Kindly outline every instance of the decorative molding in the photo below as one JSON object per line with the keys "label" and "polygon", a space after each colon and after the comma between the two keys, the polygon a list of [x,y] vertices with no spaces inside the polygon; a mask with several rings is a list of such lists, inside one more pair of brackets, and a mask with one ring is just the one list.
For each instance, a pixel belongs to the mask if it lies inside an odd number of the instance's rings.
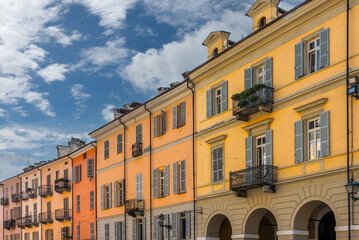
{"label": "decorative molding", "polygon": [[246,126],[241,128],[246,131],[247,131],[248,135],[252,135],[255,134],[259,132],[263,132],[270,129],[270,123],[275,119],[271,118],[266,119]]}
{"label": "decorative molding", "polygon": [[227,135],[225,134],[221,135],[220,135],[211,139],[204,141],[208,144],[212,144],[216,142],[223,141],[227,138]]}
{"label": "decorative molding", "polygon": [[212,237],[198,237],[195,239],[200,240],[220,240],[220,238]]}
{"label": "decorative molding", "polygon": [[[336,232],[344,231],[348,231],[348,226],[336,226],[335,229]],[[359,225],[351,225],[351,230],[359,230]]]}
{"label": "decorative molding", "polygon": [[309,231],[295,230],[286,230],[282,231],[277,231],[276,234],[277,236],[292,235],[296,235],[307,236],[309,235]]}
{"label": "decorative molding", "polygon": [[231,238],[234,239],[239,239],[237,238],[242,239],[259,239],[259,235],[253,234],[239,234],[235,235],[231,235]]}
{"label": "decorative molding", "polygon": [[303,119],[308,119],[312,117],[316,117],[314,116],[321,114],[319,113],[324,111],[324,104],[327,103],[328,99],[329,98],[322,98],[320,99],[319,99],[309,103],[303,105],[295,108],[293,110],[301,114]]}

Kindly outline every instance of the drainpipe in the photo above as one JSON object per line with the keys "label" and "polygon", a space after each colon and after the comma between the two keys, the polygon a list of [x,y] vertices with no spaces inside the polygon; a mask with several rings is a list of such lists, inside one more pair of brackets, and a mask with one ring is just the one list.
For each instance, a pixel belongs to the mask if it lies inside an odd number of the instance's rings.
{"label": "drainpipe", "polygon": [[[20,217],[22,222],[22,198],[21,200],[22,192],[22,180],[19,176],[15,176],[20,179],[20,214],[21,216]],[[21,235],[20,239],[22,240],[23,238],[22,233],[23,233],[21,228]]]}
{"label": "drainpipe", "polygon": [[[123,142],[123,150],[124,156],[123,160],[124,170],[123,172],[124,176],[124,186],[123,184],[124,192],[124,200],[126,203],[126,181],[127,183],[126,176],[126,125],[120,120],[122,120],[120,117],[119,122],[119,123],[123,125],[123,130],[124,128],[123,135],[124,133]],[[125,240],[127,239],[127,218],[125,209],[125,205],[124,208],[124,217],[125,233],[124,231]],[[97,219],[97,216],[96,217]]]}
{"label": "drainpipe", "polygon": [[186,71],[183,75],[187,83],[187,87],[192,93],[192,151],[193,171],[192,169],[193,177],[193,224],[193,239],[195,240],[196,238],[196,195],[195,168],[195,110],[195,90],[189,86],[190,81],[189,77]]}
{"label": "drainpipe", "polygon": [[150,139],[150,182],[149,180],[150,184],[150,240],[152,240],[152,190],[153,192],[152,185],[152,147],[151,143],[152,137],[152,132],[151,125],[152,115],[151,111],[147,109],[146,103],[144,104],[144,108],[148,113],[149,111],[150,121],[150,126],[149,130],[150,134],[149,133]]}
{"label": "drainpipe", "polygon": [[[0,183],[0,187],[2,188],[3,192],[3,204],[5,200],[5,196],[4,185],[3,183]],[[2,205],[3,211],[2,210],[3,218],[3,222],[5,221],[4,216],[4,212],[5,206],[4,204]],[[4,231],[5,231],[4,226],[4,224],[2,224],[3,239],[4,240],[5,240]]]}
{"label": "drainpipe", "polygon": [[[75,229],[74,231],[74,213],[73,215],[74,208],[73,203],[74,205],[74,184],[71,178],[72,185],[72,189],[71,193],[72,199],[71,206],[72,204],[71,208],[72,206],[72,220],[71,222],[72,228],[71,235],[72,233],[71,239],[73,239]],[[73,157],[72,159],[69,155],[67,156],[70,160],[71,158],[71,171],[73,168]],[[73,174],[72,172],[71,176],[72,178],[72,174]]]}
{"label": "drainpipe", "polygon": [[[37,190],[38,192],[37,197],[40,198],[40,214],[42,214],[42,200],[40,196],[39,195],[39,188],[41,188],[42,184],[42,170],[38,168],[40,167],[36,167],[36,169],[40,171],[40,182]],[[43,237],[42,230],[42,224],[38,223],[40,224],[40,234],[41,238],[40,239],[42,240],[43,239],[42,235]],[[40,220],[38,216],[37,217],[38,221]]]}
{"label": "drainpipe", "polygon": [[[94,201],[94,205],[96,210],[95,212],[95,216],[96,222],[95,220],[96,235],[96,239],[98,239],[97,233],[98,235],[97,226],[97,172],[96,174],[97,168],[97,145],[93,145],[93,142],[91,142],[91,144],[94,148],[95,146],[95,154],[94,165],[95,163],[94,170],[95,186]],[[95,195],[96,193],[96,197]]]}
{"label": "drainpipe", "polygon": [[[347,92],[347,91],[349,87],[349,13],[350,7],[349,0],[347,0],[347,13],[346,18],[347,16],[346,37],[346,109],[347,117],[346,121],[347,126],[347,130],[346,135],[347,139],[347,182],[351,181],[350,180],[350,155],[349,146],[350,142],[349,141],[350,137],[349,120],[349,96]],[[351,223],[350,204],[351,198],[349,192],[348,194],[347,199],[348,203],[348,240],[351,240]]]}

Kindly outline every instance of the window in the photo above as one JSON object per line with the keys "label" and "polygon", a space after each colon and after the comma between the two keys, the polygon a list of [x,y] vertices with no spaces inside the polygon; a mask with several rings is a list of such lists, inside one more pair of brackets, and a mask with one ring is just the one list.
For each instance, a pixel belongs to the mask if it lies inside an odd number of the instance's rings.
{"label": "window", "polygon": [[165,196],[164,190],[165,186],[165,173],[164,169],[160,171],[159,172],[159,185],[160,187],[159,192],[159,196]]}
{"label": "window", "polygon": [[266,142],[265,135],[263,135],[256,138],[256,160],[254,164],[254,166],[263,166],[266,161]]}
{"label": "window", "polygon": [[33,232],[32,235],[32,239],[35,240],[39,240],[39,232]]}
{"label": "window", "polygon": [[105,224],[105,240],[110,240],[110,225],[109,224]]}
{"label": "window", "polygon": [[94,191],[91,191],[90,194],[90,210],[94,209]]}
{"label": "window", "polygon": [[142,219],[133,220],[132,226],[133,228],[133,240],[145,240],[146,238],[146,218],[142,218]]}
{"label": "window", "polygon": [[181,102],[180,104],[173,107],[173,129],[182,127],[183,126],[186,124],[186,102]]}
{"label": "window", "polygon": [[68,237],[71,237],[70,231],[70,227],[63,227],[65,228],[61,228],[61,240],[66,240],[70,238]]}
{"label": "window", "polygon": [[121,153],[123,150],[123,143],[122,134],[118,134],[117,137],[117,153]]}
{"label": "window", "polygon": [[259,22],[259,28],[262,28],[266,23],[266,17],[262,17]]}
{"label": "window", "polygon": [[142,124],[140,124],[136,126],[136,143],[139,144],[137,143],[142,143]]}
{"label": "window", "polygon": [[87,159],[87,153],[85,153],[84,152],[83,157],[84,160]]}
{"label": "window", "polygon": [[265,65],[263,64],[261,65],[256,68],[255,67],[256,76],[255,80],[255,84],[264,84],[265,82],[264,83],[265,75]]}
{"label": "window", "polygon": [[251,67],[244,70],[244,89],[246,90],[253,87],[254,85],[259,84],[264,84],[269,87],[272,87],[273,69],[273,59],[272,57],[261,60],[257,63],[256,63]]}
{"label": "window", "polygon": [[124,205],[124,181],[126,180],[122,179],[122,181],[118,181],[114,182],[114,201],[115,207],[118,207]]}
{"label": "window", "polygon": [[318,70],[319,70],[320,52],[320,42],[319,37],[315,38],[315,39],[308,42],[307,43],[307,64],[308,62],[307,71],[308,73],[312,73]]}
{"label": "window", "polygon": [[59,178],[59,171],[56,171],[56,180],[60,179]]}
{"label": "window", "polygon": [[161,114],[154,117],[154,137],[158,137],[164,135],[166,132],[166,115],[165,111],[161,111]]}
{"label": "window", "polygon": [[94,240],[95,239],[94,224],[95,223],[90,223],[90,240]]}
{"label": "window", "polygon": [[87,175],[90,179],[91,180],[94,176],[94,159],[88,159],[87,162]]}
{"label": "window", "polygon": [[114,232],[115,240],[122,240],[122,222],[115,222],[114,225]]}
{"label": "window", "polygon": [[79,165],[72,168],[73,169],[72,172],[73,176],[72,174],[72,180],[74,183],[78,183],[81,182],[81,165]]}
{"label": "window", "polygon": [[218,56],[218,48],[215,48],[213,51],[212,57],[213,56],[214,57]]}
{"label": "window", "polygon": [[142,174],[138,174],[137,176],[136,174],[136,196],[137,200],[141,200],[143,199],[142,196],[143,198],[142,193]]}
{"label": "window", "polygon": [[169,165],[166,165],[166,166],[159,168],[153,169],[153,196],[154,198],[163,197],[169,195]]}
{"label": "window", "polygon": [[68,179],[68,169],[65,169],[64,172],[64,179]]}
{"label": "window", "polygon": [[104,156],[105,160],[107,158],[109,158],[109,140],[106,140],[104,143]]}
{"label": "window", "polygon": [[[45,231],[45,240],[51,240],[55,239],[53,237],[53,229],[48,229],[46,230]],[[64,240],[63,236],[61,236],[61,240]]]}
{"label": "window", "polygon": [[101,186],[101,209],[107,209],[112,208],[112,183],[109,183],[109,184]]}
{"label": "window", "polygon": [[81,240],[80,231],[80,225],[77,225],[77,240]]}
{"label": "window", "polygon": [[320,118],[315,118],[317,119],[312,119],[307,122],[308,140],[308,160],[319,158],[321,154],[320,153]]}
{"label": "window", "polygon": [[80,195],[77,195],[76,198],[76,203],[77,205],[76,204],[77,208],[77,212],[80,212]]}
{"label": "window", "polygon": [[191,239],[191,212],[189,211],[184,211],[186,212],[182,212],[172,213],[172,238],[177,239]]}
{"label": "window", "polygon": [[106,193],[105,197],[106,201],[105,204],[105,208],[108,209],[111,201],[110,196],[110,190],[109,186],[106,186],[105,189],[105,195]]}
{"label": "window", "polygon": [[30,233],[25,233],[25,240],[30,240]]}
{"label": "window", "polygon": [[223,179],[223,152],[224,148],[222,147],[218,147],[213,149],[212,150],[212,180],[213,182],[222,181]]}
{"label": "window", "polygon": [[228,110],[228,83],[227,81],[223,81],[220,85],[217,85],[208,90],[207,90],[206,94],[207,112],[207,118],[208,118]]}

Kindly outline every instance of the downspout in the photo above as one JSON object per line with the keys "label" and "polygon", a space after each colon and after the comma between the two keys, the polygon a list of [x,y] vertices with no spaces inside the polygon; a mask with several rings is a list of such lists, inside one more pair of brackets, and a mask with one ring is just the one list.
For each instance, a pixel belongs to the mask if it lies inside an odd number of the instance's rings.
{"label": "downspout", "polygon": [[193,179],[193,239],[195,240],[196,238],[196,195],[195,168],[195,90],[189,86],[190,81],[189,77],[187,73],[184,73],[183,76],[185,77],[186,83],[187,88],[191,90],[192,94],[192,162],[193,171],[192,169]]}
{"label": "downspout", "polygon": [[[43,170],[39,169],[39,167],[36,167],[36,169],[40,171],[40,182],[37,190],[38,192],[38,196],[40,199],[40,214],[42,214],[42,199],[39,195],[39,186],[41,189],[42,183],[42,171]],[[41,237],[40,239],[42,240],[43,239],[42,235],[43,237],[42,230],[42,224],[40,224],[40,231]],[[39,217],[37,217],[38,219],[39,221]]]}
{"label": "downspout", "polygon": [[[72,194],[71,193],[72,199],[71,203],[72,211],[72,222],[71,220],[72,229],[71,234],[72,234],[71,238],[72,237],[71,239],[73,239],[74,234],[73,234],[75,230],[74,229],[74,213],[73,215],[74,209],[74,205],[73,207],[74,201],[73,202],[74,198],[74,187],[73,189],[74,184],[72,180],[71,183],[72,181],[72,192],[71,190]],[[68,154],[68,158],[71,159],[71,171],[73,168],[73,158],[71,158]],[[71,179],[72,177],[73,172],[71,175]]]}
{"label": "downspout", "polygon": [[[123,150],[124,156],[123,160],[124,170],[123,169],[124,177],[124,186],[123,184],[124,192],[124,202],[126,202],[126,181],[127,183],[126,176],[126,125],[120,120],[122,120],[120,117],[119,121],[123,126],[124,131],[123,132],[124,135],[123,140]],[[124,217],[125,233],[124,231],[125,240],[127,239],[127,218],[125,209],[125,205],[124,208]],[[97,220],[97,215],[96,218]]]}
{"label": "downspout", "polygon": [[148,113],[149,111],[150,121],[150,126],[149,130],[150,134],[149,133],[150,139],[150,173],[150,207],[150,240],[152,240],[152,206],[152,190],[153,192],[152,185],[152,147],[151,143],[152,137],[152,131],[151,127],[152,121],[151,123],[152,118],[152,114],[150,110],[148,110],[145,102],[144,107],[144,108]]}
{"label": "downspout", "polygon": [[[20,179],[20,214],[21,216],[20,217],[22,222],[22,201],[21,197],[22,193],[22,180],[19,176],[15,176]],[[21,229],[21,235],[20,239],[22,240],[23,238],[22,233],[23,235],[22,227]]]}
{"label": "downspout", "polygon": [[96,239],[98,239],[98,238],[97,234],[98,236],[97,223],[97,208],[98,210],[97,205],[97,173],[96,175],[97,167],[97,145],[93,145],[93,142],[91,142],[91,144],[95,149],[95,161],[94,159],[95,163],[94,162],[95,166],[94,167],[95,171],[94,169],[95,186],[95,192],[96,196],[94,196],[94,202],[95,200],[94,206],[96,206],[95,209],[96,209],[95,214],[95,223],[96,235]]}

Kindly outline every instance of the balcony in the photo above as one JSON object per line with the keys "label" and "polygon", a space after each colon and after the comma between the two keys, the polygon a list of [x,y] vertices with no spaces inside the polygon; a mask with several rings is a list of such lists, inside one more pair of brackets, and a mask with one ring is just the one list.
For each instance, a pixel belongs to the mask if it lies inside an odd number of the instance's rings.
{"label": "balcony", "polygon": [[9,205],[9,198],[1,198],[1,204],[2,206],[6,206]]}
{"label": "balcony", "polygon": [[52,196],[53,194],[52,185],[43,185],[39,187],[39,196],[43,198],[46,198],[48,196]]}
{"label": "balcony", "polygon": [[11,220],[4,221],[3,225],[5,229],[9,230],[14,229],[16,228],[15,223],[16,222],[15,219],[11,219]]}
{"label": "balcony", "polygon": [[39,219],[38,215],[33,215],[32,217],[32,221],[31,222],[32,226],[37,227],[39,226]]}
{"label": "balcony", "polygon": [[37,198],[37,189],[36,188],[34,189],[30,189],[30,191],[28,193],[28,197],[32,199],[35,198]]}
{"label": "balcony", "polygon": [[21,194],[21,200],[24,201],[28,200],[29,199],[29,195],[27,191],[23,192]]}
{"label": "balcony", "polygon": [[21,194],[19,193],[15,193],[17,194],[12,194],[12,202],[20,202],[21,200]]}
{"label": "balcony", "polygon": [[26,217],[18,218],[17,221],[17,226],[22,229],[24,229],[26,227],[31,228],[32,226],[32,220],[31,216],[24,216]]}
{"label": "balcony", "polygon": [[66,191],[67,192],[71,192],[71,184],[70,180],[64,178],[60,178],[60,179],[55,180],[55,190],[56,192],[61,194]]}
{"label": "balcony", "polygon": [[55,219],[60,222],[67,221],[71,221],[71,209],[60,209],[55,211]]}
{"label": "balcony", "polygon": [[125,210],[129,215],[133,217],[140,216],[144,216],[145,204],[144,200],[130,199],[131,200],[126,200],[125,205]]}
{"label": "balcony", "polygon": [[132,145],[132,156],[135,157],[142,155],[142,143],[136,143]]}
{"label": "balcony", "polygon": [[256,113],[261,111],[270,113],[272,112],[273,96],[273,92],[274,88],[268,87],[261,84],[257,84],[252,88],[246,90],[239,94],[235,94],[232,96],[233,104],[233,114],[238,120],[245,121],[249,121],[249,116]]}
{"label": "balcony", "polygon": [[46,224],[53,223],[53,219],[52,214],[51,212],[42,212],[44,213],[40,213],[39,216],[39,222],[42,224]]}
{"label": "balcony", "polygon": [[230,190],[235,191],[238,197],[246,197],[248,190],[261,187],[264,192],[275,192],[275,184],[277,181],[277,171],[278,167],[270,165],[262,165],[264,166],[259,166],[245,169],[233,172],[230,172]]}

